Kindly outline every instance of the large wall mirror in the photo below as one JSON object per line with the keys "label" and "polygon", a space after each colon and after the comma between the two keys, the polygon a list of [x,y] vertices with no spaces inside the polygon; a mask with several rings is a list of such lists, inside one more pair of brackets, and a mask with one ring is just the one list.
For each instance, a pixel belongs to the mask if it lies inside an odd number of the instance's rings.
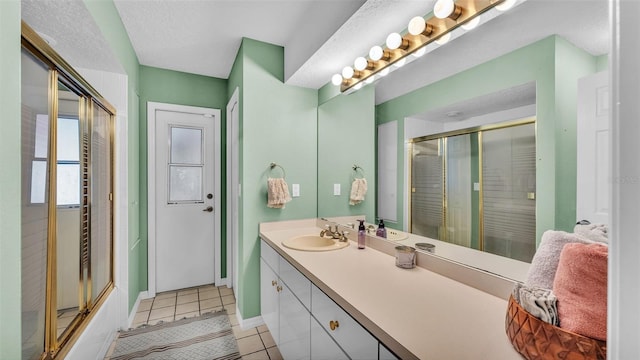
{"label": "large wall mirror", "polygon": [[[580,198],[578,153],[585,102],[579,95],[592,77],[607,78],[601,74],[608,71],[609,31],[607,3],[603,1],[584,1],[577,7],[573,1],[548,2],[527,0],[504,15],[478,27],[379,82],[376,89],[378,198],[376,216],[388,219],[387,225],[453,246],[435,254],[517,280],[522,280],[543,232],[550,229],[572,231],[578,216],[586,217],[578,210]],[[540,19],[549,17],[558,19],[545,21],[549,26],[539,27]]]}

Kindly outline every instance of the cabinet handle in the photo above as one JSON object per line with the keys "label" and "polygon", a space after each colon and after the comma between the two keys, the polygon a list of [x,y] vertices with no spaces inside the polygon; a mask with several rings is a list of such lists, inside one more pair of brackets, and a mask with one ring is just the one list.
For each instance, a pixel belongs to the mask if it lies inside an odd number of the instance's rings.
{"label": "cabinet handle", "polygon": [[337,330],[335,329],[339,327],[339,322],[337,320],[335,321],[331,320],[329,324],[329,326],[332,331]]}
{"label": "cabinet handle", "polygon": [[276,280],[272,280],[272,286],[276,286],[277,285],[277,281]]}
{"label": "cabinet handle", "polygon": [[277,292],[283,291],[281,290],[283,289],[282,286],[277,286],[276,291],[277,289]]}

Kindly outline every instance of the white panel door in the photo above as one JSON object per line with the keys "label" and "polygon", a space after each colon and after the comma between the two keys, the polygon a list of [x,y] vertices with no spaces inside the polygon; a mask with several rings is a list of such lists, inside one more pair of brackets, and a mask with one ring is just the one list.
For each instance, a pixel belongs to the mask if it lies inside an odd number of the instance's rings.
{"label": "white panel door", "polygon": [[608,72],[606,71],[582,78],[578,82],[577,141],[577,187],[576,220],[588,220],[593,223],[608,223],[610,196],[610,155],[609,130],[610,126]]}
{"label": "white panel door", "polygon": [[214,211],[219,210],[213,208],[214,202],[214,118],[200,114],[162,110],[157,110],[155,127],[156,145],[155,157],[156,161],[156,174],[149,174],[150,181],[156,181],[156,291],[160,292],[214,283]]}

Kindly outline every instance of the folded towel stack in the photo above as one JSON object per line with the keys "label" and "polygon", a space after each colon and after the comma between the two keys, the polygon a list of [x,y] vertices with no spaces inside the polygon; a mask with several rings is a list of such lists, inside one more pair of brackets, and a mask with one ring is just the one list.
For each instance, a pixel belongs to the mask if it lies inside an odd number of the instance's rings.
{"label": "folded towel stack", "polygon": [[367,182],[365,178],[356,178],[352,183],[350,194],[350,198],[349,205],[356,205],[362,202],[365,198],[367,190]]}
{"label": "folded towel stack", "polygon": [[555,326],[559,325],[557,305],[557,298],[552,290],[535,287],[529,287],[518,283],[513,290],[513,298],[528,312],[539,319]]}
{"label": "folded towel stack", "polygon": [[608,244],[608,226],[605,224],[577,224],[574,228],[574,233],[595,242],[606,243]]}
{"label": "folded towel stack", "polygon": [[606,340],[607,330],[607,276],[608,246],[601,244],[586,244],[575,243],[565,245],[561,253],[553,287],[553,291],[558,299],[558,313],[560,321],[560,327],[572,332],[600,340]]}
{"label": "folded towel stack", "polygon": [[549,230],[544,232],[539,246],[535,253],[530,266],[525,284],[530,287],[537,287],[547,289],[552,289],[561,252],[565,245],[571,243],[595,243],[591,241],[575,234],[562,231]]}
{"label": "folded towel stack", "polygon": [[268,178],[267,184],[267,188],[268,198],[267,206],[271,208],[284,208],[286,203],[292,200],[291,199],[288,188],[288,185],[284,179],[285,178]]}

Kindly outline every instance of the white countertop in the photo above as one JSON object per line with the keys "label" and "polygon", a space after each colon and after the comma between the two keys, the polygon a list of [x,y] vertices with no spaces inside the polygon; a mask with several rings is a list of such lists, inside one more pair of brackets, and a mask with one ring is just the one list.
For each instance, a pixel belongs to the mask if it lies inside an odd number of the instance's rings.
{"label": "white countertop", "polygon": [[[260,224],[260,235],[263,239],[381,341],[401,358],[442,359],[521,359],[520,355],[514,350],[505,333],[504,323],[507,306],[507,301],[423,268],[403,269],[396,267],[394,257],[369,247],[360,251],[353,240],[347,248],[325,252],[309,252],[290,249],[281,245],[282,240],[299,235],[318,234],[321,229],[316,226],[316,219],[264,223]],[[385,241],[377,239],[368,238],[368,241]]]}

